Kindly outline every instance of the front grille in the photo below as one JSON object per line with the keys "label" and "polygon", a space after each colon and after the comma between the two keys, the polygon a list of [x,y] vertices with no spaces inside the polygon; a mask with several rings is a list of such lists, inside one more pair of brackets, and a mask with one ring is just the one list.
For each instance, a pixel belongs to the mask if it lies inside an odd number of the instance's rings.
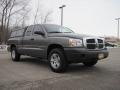
{"label": "front grille", "polygon": [[98,43],[103,43],[103,40],[99,39],[98,38]]}
{"label": "front grille", "polygon": [[87,48],[90,49],[95,49],[96,47],[96,45],[94,44],[87,44]]}
{"label": "front grille", "polygon": [[103,39],[90,38],[87,38],[86,41],[86,48],[89,49],[103,49],[104,47],[104,43]]}
{"label": "front grille", "polygon": [[90,49],[95,49],[96,48],[95,39],[87,39],[86,42],[87,44],[87,48]]}
{"label": "front grille", "polygon": [[101,49],[104,47],[103,40],[101,39],[97,39],[98,41],[98,48]]}
{"label": "front grille", "polygon": [[86,42],[89,43],[95,43],[95,39],[87,39]]}
{"label": "front grille", "polygon": [[105,46],[103,44],[99,44],[98,48],[101,49]]}

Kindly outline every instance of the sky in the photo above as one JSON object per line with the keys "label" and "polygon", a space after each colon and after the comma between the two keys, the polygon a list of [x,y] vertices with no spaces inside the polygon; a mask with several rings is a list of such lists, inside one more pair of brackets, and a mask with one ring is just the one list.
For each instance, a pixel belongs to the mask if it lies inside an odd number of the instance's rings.
{"label": "sky", "polygon": [[[53,11],[52,15],[51,16],[51,20],[53,20],[49,23],[54,24],[59,24],[60,26],[61,19],[60,14],[61,16],[61,10],[60,12],[59,6],[63,5],[63,4],[67,6],[64,9],[64,18],[63,25],[71,29],[77,33],[84,34],[92,35],[107,36],[117,36],[117,21],[114,19],[120,17],[120,0],[32,0],[31,3],[32,8],[32,12],[35,12],[38,5],[38,3],[43,12],[46,11]],[[30,25],[31,24],[34,22],[30,21]]]}

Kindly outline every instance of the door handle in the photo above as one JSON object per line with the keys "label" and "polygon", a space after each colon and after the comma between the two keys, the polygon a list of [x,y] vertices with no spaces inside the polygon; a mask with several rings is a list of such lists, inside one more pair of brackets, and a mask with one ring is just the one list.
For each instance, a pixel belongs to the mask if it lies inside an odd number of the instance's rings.
{"label": "door handle", "polygon": [[34,40],[34,38],[29,39],[32,40]]}

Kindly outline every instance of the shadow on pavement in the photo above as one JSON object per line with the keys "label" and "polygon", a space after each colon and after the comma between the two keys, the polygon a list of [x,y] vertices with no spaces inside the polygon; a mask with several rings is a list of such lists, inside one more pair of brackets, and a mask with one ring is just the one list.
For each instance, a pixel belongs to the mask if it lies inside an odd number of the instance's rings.
{"label": "shadow on pavement", "polygon": [[[70,73],[77,72],[75,73],[80,72],[102,72],[101,68],[103,69],[103,67],[100,68],[98,65],[97,67],[97,63],[95,66],[91,67],[87,67],[82,64],[83,63],[77,63],[79,64],[75,63],[77,64],[70,64],[68,67],[66,72],[64,73]],[[48,67],[49,67],[49,65],[47,61],[48,60],[43,60],[39,58],[29,57],[23,57],[25,58],[21,58],[20,62],[26,63],[29,64],[36,65],[42,67],[46,67],[44,68]],[[48,68],[48,69],[49,69],[50,68]]]}
{"label": "shadow on pavement", "polygon": [[22,57],[20,61],[21,62],[32,64],[43,66],[48,66],[48,65],[47,61],[43,60],[39,58],[29,57]]}

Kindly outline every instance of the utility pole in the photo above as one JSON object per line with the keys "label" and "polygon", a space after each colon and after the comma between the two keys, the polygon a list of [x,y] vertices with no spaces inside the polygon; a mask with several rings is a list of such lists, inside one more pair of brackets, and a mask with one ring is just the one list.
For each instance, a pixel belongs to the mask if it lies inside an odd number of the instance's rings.
{"label": "utility pole", "polygon": [[118,27],[117,36],[119,42],[119,22],[120,18],[116,18],[115,21],[116,19],[118,23]]}
{"label": "utility pole", "polygon": [[67,6],[65,5],[63,5],[58,8],[61,9],[61,26],[63,26],[63,8]]}

